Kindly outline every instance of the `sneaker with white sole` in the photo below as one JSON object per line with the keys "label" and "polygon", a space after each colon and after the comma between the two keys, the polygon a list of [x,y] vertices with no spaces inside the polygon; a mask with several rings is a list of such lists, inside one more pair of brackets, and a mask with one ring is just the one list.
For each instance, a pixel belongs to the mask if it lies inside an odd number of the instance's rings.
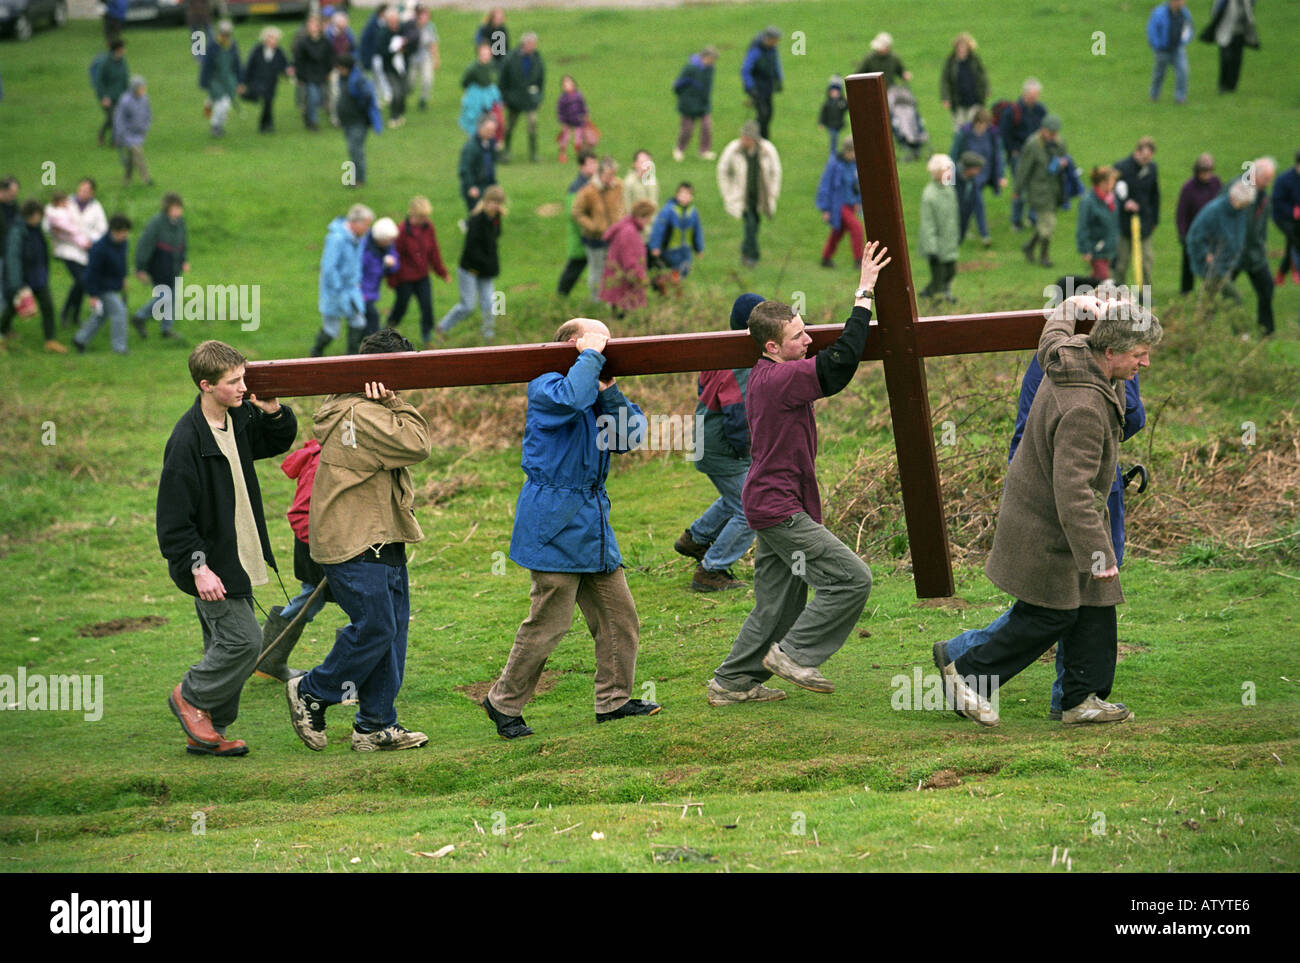
{"label": "sneaker with white sole", "polygon": [[957,672],[953,662],[947,662],[941,668],[944,685],[944,694],[947,705],[960,715],[985,727],[996,727],[1000,721],[997,713],[988,701],[983,698],[965,682]]}
{"label": "sneaker with white sole", "polygon": [[428,736],[422,732],[408,730],[399,724],[394,724],[383,729],[371,732],[362,732],[353,727],[351,747],[354,751],[367,752],[382,750],[400,750],[423,747],[428,741]]}
{"label": "sneaker with white sole", "polygon": [[1126,721],[1134,717],[1134,713],[1121,703],[1112,703],[1102,700],[1094,693],[1090,693],[1086,699],[1075,707],[1062,712],[1061,720],[1064,725],[1073,725],[1093,723],[1112,723]]}
{"label": "sneaker with white sole", "polygon": [[298,736],[309,749],[320,752],[327,744],[325,717],[326,703],[312,696],[300,694],[300,686],[303,676],[291,678],[286,685],[286,695],[291,715],[291,723]]}
{"label": "sneaker with white sole", "polygon": [[819,693],[832,693],[835,685],[823,677],[815,667],[806,667],[793,662],[780,648],[778,643],[772,645],[762,661],[763,666],[770,672],[807,690]]}
{"label": "sneaker with white sole", "polygon": [[747,690],[739,691],[726,689],[718,684],[715,679],[710,679],[707,688],[707,700],[709,705],[717,707],[750,702],[763,702],[784,700],[786,695],[785,691],[757,684]]}

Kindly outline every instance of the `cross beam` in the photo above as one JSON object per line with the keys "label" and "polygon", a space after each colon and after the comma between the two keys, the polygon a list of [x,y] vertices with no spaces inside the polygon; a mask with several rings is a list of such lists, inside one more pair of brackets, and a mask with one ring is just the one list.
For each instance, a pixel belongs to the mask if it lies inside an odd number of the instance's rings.
{"label": "cross beam", "polygon": [[[919,598],[951,596],[954,590],[923,359],[947,355],[1035,349],[1046,318],[1042,310],[918,318],[883,78],[879,73],[847,77],[846,91],[862,190],[864,220],[873,239],[883,242],[894,260],[876,282],[876,317],[862,358],[882,361],[890,403],[916,591]],[[392,389],[522,383],[548,372],[567,372],[577,356],[573,345],[553,343],[374,355],[253,362],[246,366],[247,389],[263,398],[357,392],[366,381],[381,381]],[[615,339],[606,344],[604,375],[623,376],[750,367],[758,358],[757,347],[747,332],[726,331]],[[811,354],[835,342],[842,325],[809,326]]]}

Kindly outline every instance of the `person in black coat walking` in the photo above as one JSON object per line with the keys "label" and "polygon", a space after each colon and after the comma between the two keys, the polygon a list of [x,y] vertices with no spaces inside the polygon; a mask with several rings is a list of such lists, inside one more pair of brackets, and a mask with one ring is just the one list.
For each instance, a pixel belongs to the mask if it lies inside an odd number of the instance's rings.
{"label": "person in black coat walking", "polygon": [[245,64],[242,81],[247,99],[261,102],[262,106],[259,127],[261,134],[274,132],[273,113],[273,104],[280,77],[294,75],[294,67],[290,65],[283,51],[279,47],[281,32],[278,28],[268,26],[261,31],[258,44],[253,47]]}

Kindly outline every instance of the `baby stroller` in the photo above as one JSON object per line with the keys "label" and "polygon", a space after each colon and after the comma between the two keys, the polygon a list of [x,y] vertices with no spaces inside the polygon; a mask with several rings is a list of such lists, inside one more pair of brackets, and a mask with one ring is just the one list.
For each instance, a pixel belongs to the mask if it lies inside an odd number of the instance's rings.
{"label": "baby stroller", "polygon": [[910,161],[919,159],[922,147],[928,142],[929,136],[919,112],[916,98],[908,87],[901,85],[894,85],[887,89],[887,100],[892,129],[896,140],[906,150],[905,159]]}

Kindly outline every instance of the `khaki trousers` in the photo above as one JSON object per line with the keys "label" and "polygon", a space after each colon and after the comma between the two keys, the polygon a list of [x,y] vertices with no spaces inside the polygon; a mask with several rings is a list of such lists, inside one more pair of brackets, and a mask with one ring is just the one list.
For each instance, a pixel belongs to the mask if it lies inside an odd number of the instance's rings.
{"label": "khaki trousers", "polygon": [[597,666],[595,676],[595,712],[600,713],[615,711],[629,700],[634,679],[640,626],[622,567],[611,573],[559,573],[531,571],[530,612],[518,630],[507,664],[488,696],[492,704],[505,715],[518,716],[532,698],[547,659],[572,626],[575,603],[582,612],[594,640]]}

